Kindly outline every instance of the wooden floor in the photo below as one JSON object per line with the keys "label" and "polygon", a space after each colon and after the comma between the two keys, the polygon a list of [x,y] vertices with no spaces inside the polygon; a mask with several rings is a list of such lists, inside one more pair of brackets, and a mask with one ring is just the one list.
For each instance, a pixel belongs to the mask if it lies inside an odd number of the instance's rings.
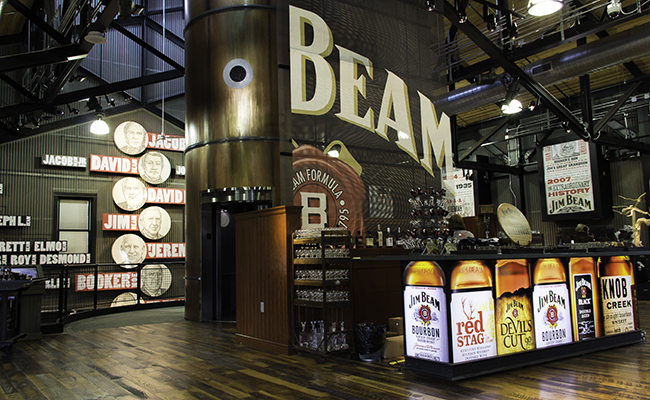
{"label": "wooden floor", "polygon": [[[234,340],[234,324],[218,323],[195,323],[184,321],[178,322],[89,330],[48,336],[38,340],[16,342],[12,356],[1,355],[0,399],[335,399],[467,399],[631,399],[650,398],[650,345],[646,342],[532,367],[455,382],[446,382],[405,371],[385,363],[367,363],[362,361],[333,358],[323,361],[305,356],[279,356],[236,344]],[[650,327],[650,301],[641,301],[640,306],[641,328]]]}

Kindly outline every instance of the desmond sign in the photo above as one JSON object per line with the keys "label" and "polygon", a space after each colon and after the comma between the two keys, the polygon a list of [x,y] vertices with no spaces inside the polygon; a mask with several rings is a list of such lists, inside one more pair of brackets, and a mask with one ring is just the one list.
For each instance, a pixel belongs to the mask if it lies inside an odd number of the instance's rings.
{"label": "desmond sign", "polygon": [[[336,46],[339,56],[339,76],[340,112],[334,115],[342,120],[360,127],[376,134],[388,141],[388,129],[392,128],[399,133],[395,145],[415,160],[430,174],[434,176],[434,159],[438,169],[442,168],[444,162],[445,169],[451,172],[452,162],[450,119],[445,113],[438,119],[432,102],[423,94],[418,91],[420,112],[420,127],[423,158],[419,157],[414,133],[409,101],[408,87],[400,77],[388,70],[380,108],[375,119],[375,110],[369,107],[363,116],[359,115],[358,104],[359,95],[366,99],[366,76],[357,72],[360,67],[372,81],[374,72],[372,60],[334,43],[332,33],[324,20],[313,12],[290,6],[289,24],[290,48],[291,100],[292,114],[323,115],[330,111],[335,101],[337,83],[333,69],[326,59]],[[312,98],[307,98],[307,62],[312,63],[315,81]],[[313,40],[309,41],[307,24],[312,28]]]}

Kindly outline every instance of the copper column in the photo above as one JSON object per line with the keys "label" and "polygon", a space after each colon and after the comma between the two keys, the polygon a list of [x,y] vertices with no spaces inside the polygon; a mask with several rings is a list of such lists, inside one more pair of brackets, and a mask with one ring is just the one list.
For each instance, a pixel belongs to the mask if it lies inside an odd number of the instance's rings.
{"label": "copper column", "polygon": [[185,154],[186,174],[186,248],[185,319],[201,321],[201,290],[210,290],[201,282],[202,270],[211,266],[201,266],[200,204],[202,192],[213,190],[259,187],[277,188],[279,180],[279,161],[276,26],[276,14],[275,1],[187,0],[185,8],[185,72],[186,136],[187,146]]}

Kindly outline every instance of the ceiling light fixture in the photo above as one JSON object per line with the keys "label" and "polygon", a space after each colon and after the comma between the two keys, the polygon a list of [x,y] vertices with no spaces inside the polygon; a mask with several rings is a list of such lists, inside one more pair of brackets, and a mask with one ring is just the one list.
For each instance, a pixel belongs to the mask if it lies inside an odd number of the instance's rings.
{"label": "ceiling light fixture", "polygon": [[94,30],[90,29],[84,37],[84,41],[94,44],[103,44],[107,42],[104,32],[96,31],[98,30]]}
{"label": "ceiling light fixture", "polygon": [[425,8],[430,12],[434,11],[435,7],[435,5],[434,1],[430,0],[426,0],[425,3]]}
{"label": "ceiling light fixture", "polygon": [[516,99],[512,99],[509,103],[505,103],[501,106],[501,110],[503,114],[514,114],[518,113],[522,111],[522,106],[521,102]]}
{"label": "ceiling light fixture", "polygon": [[90,132],[97,135],[105,135],[109,133],[109,129],[108,125],[103,119],[104,115],[100,113],[97,114],[97,119],[91,124],[90,128]]}
{"label": "ceiling light fixture", "polygon": [[533,16],[544,16],[549,15],[558,11],[562,8],[564,4],[562,0],[529,0],[528,9],[528,13]]}

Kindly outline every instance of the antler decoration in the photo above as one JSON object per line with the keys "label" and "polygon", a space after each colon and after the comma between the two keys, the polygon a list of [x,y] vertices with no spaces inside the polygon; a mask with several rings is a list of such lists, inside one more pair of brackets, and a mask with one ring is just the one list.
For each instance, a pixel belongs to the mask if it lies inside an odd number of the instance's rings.
{"label": "antler decoration", "polygon": [[462,298],[462,300],[461,300],[463,312],[468,320],[472,320],[475,309],[472,301],[469,302],[469,313],[467,312],[466,307],[465,308],[467,298]]}
{"label": "antler decoration", "polygon": [[[638,208],[638,206],[641,200],[646,193],[642,193],[637,199],[628,198],[619,195],[620,198],[630,201],[635,201],[634,205],[629,205],[625,206],[621,205],[617,206],[613,206],[614,211],[624,216],[632,218],[633,236],[633,240],[634,246],[639,247],[641,246],[640,233],[641,226],[644,222],[648,226],[650,226],[650,218],[637,218],[637,213],[643,214],[650,217],[650,213],[649,213]],[[618,207],[621,210],[617,210]]]}

